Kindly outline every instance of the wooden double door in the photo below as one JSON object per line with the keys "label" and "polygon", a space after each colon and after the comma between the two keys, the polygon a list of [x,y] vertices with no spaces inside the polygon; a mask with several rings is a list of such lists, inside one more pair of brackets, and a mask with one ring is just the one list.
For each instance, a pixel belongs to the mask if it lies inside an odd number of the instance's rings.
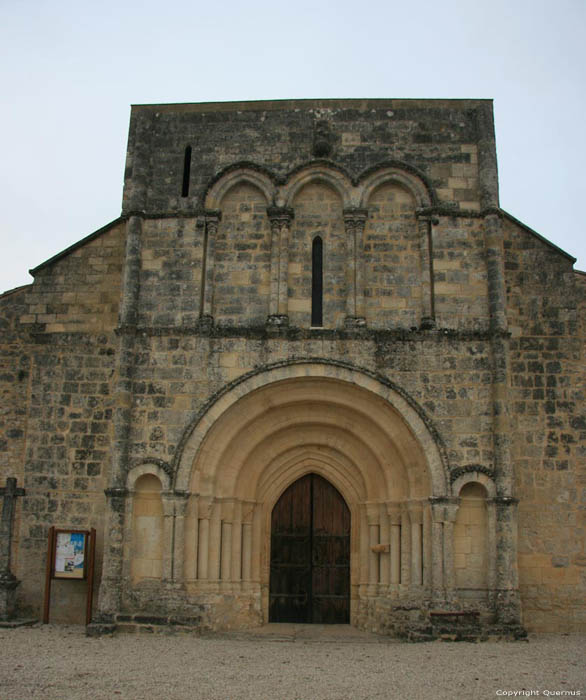
{"label": "wooden double door", "polygon": [[316,474],[308,474],[294,483],[283,493],[272,511],[269,621],[276,622],[316,623],[323,624],[344,624],[349,622],[350,610],[350,512],[342,496],[328,481]]}

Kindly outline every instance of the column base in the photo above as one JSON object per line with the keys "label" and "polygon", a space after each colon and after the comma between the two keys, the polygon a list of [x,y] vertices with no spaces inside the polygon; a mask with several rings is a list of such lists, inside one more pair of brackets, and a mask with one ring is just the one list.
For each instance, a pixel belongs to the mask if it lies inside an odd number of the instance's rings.
{"label": "column base", "polygon": [[15,589],[21,582],[10,572],[4,572],[0,574],[0,621],[8,621],[13,617],[15,607],[14,603],[15,599]]}
{"label": "column base", "polygon": [[496,590],[495,601],[495,610],[497,623],[501,625],[512,626],[521,626],[521,607],[519,591],[510,589]]}
{"label": "column base", "polygon": [[200,330],[207,331],[209,332],[213,328],[214,322],[213,316],[205,314],[201,316],[198,320],[196,326]]}
{"label": "column base", "polygon": [[289,319],[288,315],[284,314],[272,314],[267,317],[266,325],[269,327],[285,328],[289,326]]}
{"label": "column base", "polygon": [[361,330],[366,328],[366,320],[364,317],[350,316],[346,316],[344,322],[344,328],[347,330]]}

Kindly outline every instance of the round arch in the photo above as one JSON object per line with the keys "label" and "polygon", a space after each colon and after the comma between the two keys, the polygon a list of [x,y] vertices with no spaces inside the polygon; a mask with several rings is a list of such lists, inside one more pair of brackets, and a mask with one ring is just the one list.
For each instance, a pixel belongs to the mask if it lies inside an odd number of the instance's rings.
{"label": "round arch", "polygon": [[[181,490],[193,488],[214,492],[213,482],[221,483],[220,473],[229,483],[235,484],[240,467],[246,464],[254,447],[266,437],[258,421],[262,415],[267,415],[267,408],[280,409],[282,414],[269,435],[277,429],[300,425],[308,404],[317,402],[317,413],[323,403],[323,388],[328,388],[329,404],[336,415],[344,414],[345,426],[351,427],[354,417],[360,418],[360,425],[369,424],[380,469],[384,469],[386,449],[404,460],[405,470],[414,472],[416,465],[422,479],[424,469],[429,480],[429,496],[449,496],[447,456],[438,434],[422,409],[404,392],[391,383],[350,365],[323,363],[313,360],[277,364],[249,374],[229,385],[206,406],[187,429],[179,446],[176,462],[175,488]],[[201,468],[201,480],[193,482],[192,473]],[[261,477],[257,462],[255,478]],[[232,496],[224,490],[222,497]],[[293,395],[299,387],[298,399]],[[244,442],[240,443],[237,438],[240,434]],[[405,478],[415,478],[413,472]]]}
{"label": "round arch", "polygon": [[[417,591],[431,583],[431,518],[430,497],[448,497],[447,461],[441,439],[423,410],[405,392],[391,382],[352,365],[315,359],[283,362],[250,373],[228,385],[207,404],[186,431],[177,453],[174,492],[189,496],[188,512],[180,527],[185,527],[184,558],[187,590],[194,594],[221,591],[234,586],[250,595],[249,602],[259,620],[268,620],[272,509],[286,489],[306,475],[314,472],[332,485],[344,499],[350,514],[350,616],[357,625],[366,599],[378,595],[379,587],[405,584]],[[394,541],[392,558],[388,549],[391,536]]]}
{"label": "round arch", "polygon": [[417,208],[423,208],[432,206],[432,199],[425,183],[421,178],[405,169],[395,166],[382,167],[370,172],[364,176],[359,185],[360,193],[360,207],[367,207],[370,198],[374,191],[381,185],[390,183],[398,184],[408,191],[414,198]]}
{"label": "round arch", "polygon": [[306,185],[313,182],[320,182],[328,185],[337,192],[344,208],[352,206],[352,184],[349,178],[341,171],[323,164],[311,164],[295,172],[290,178],[286,185],[282,186],[278,194],[278,198],[277,202],[278,206],[291,207],[297,193]]}
{"label": "round arch", "polygon": [[204,208],[211,210],[215,210],[220,209],[222,200],[229,190],[239,183],[246,183],[252,185],[261,191],[265,198],[268,206],[270,206],[274,200],[275,194],[275,187],[268,175],[261,171],[248,167],[237,167],[222,174],[209,188],[206,194],[204,202]]}

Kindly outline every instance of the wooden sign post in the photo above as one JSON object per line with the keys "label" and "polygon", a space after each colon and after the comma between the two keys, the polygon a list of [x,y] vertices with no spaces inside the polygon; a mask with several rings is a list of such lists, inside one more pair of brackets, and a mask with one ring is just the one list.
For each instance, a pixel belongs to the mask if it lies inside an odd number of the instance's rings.
{"label": "wooden sign post", "polygon": [[88,583],[86,611],[86,626],[91,622],[93,598],[95,550],[96,532],[94,528],[88,531],[84,530],[56,529],[53,525],[49,531],[44,603],[43,614],[43,624],[48,623],[49,619],[51,585],[52,579],[65,579],[80,580],[87,579]]}

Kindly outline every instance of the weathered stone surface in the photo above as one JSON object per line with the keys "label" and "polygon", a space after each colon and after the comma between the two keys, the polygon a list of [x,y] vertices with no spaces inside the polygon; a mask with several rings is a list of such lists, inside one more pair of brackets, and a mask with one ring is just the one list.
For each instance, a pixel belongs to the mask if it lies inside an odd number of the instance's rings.
{"label": "weathered stone surface", "polygon": [[[435,630],[430,610],[477,615],[482,630],[562,630],[584,630],[583,468],[586,440],[584,413],[585,275],[573,271],[571,258],[498,208],[496,161],[490,100],[311,100],[275,102],[139,106],[132,109],[122,217],[36,269],[34,284],[0,297],[1,359],[0,480],[15,476],[27,491],[16,506],[12,554],[19,611],[39,613],[48,527],[98,528],[96,577],[101,586],[97,625],[154,631],[163,625],[213,630],[258,625],[267,620],[270,588],[270,511],[282,491],[297,477],[313,469],[332,482],[348,502],[352,515],[350,619],[354,625],[404,637],[467,636],[454,627]],[[62,583],[51,620],[83,620],[84,584]],[[323,239],[322,326],[310,326],[315,292],[312,246],[316,235]],[[187,145],[191,147],[188,183],[184,177]]]}

